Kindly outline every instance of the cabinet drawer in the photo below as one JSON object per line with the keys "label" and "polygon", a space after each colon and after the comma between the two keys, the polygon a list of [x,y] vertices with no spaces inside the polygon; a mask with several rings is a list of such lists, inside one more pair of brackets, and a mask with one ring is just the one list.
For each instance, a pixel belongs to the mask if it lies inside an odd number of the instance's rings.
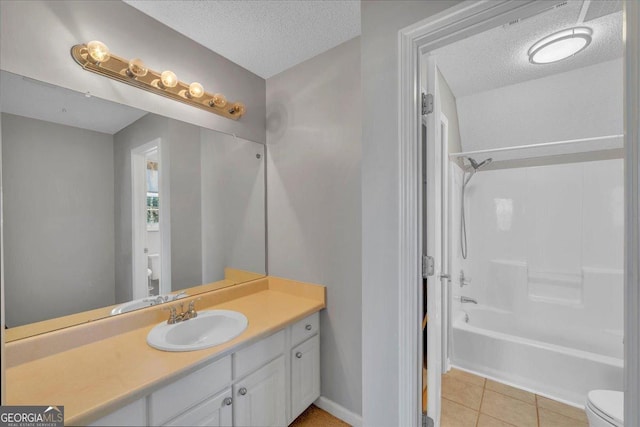
{"label": "cabinet drawer", "polygon": [[298,344],[307,339],[315,334],[319,332],[319,313],[317,312],[299,321],[291,326],[291,345],[294,346]]}
{"label": "cabinet drawer", "polygon": [[151,394],[148,401],[149,405],[149,416],[151,425],[161,425],[211,396],[219,392],[230,384],[231,378],[231,357],[227,356],[208,365]]}
{"label": "cabinet drawer", "polygon": [[233,354],[234,360],[234,379],[238,379],[260,367],[284,353],[285,335],[285,331],[283,330],[271,336],[261,340]]}
{"label": "cabinet drawer", "polygon": [[170,421],[164,426],[207,426],[211,427],[228,426],[232,426],[232,392],[230,387],[221,393],[208,399]]}
{"label": "cabinet drawer", "polygon": [[146,399],[142,398],[120,409],[115,411],[92,423],[88,426],[143,426],[147,425],[146,412]]}

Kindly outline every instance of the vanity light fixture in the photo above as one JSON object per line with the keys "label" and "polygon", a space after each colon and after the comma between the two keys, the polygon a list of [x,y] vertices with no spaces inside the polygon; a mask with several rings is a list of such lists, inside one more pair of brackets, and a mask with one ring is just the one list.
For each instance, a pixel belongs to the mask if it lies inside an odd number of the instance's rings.
{"label": "vanity light fixture", "polygon": [[197,107],[234,120],[239,119],[246,111],[246,107],[240,102],[229,103],[223,94],[217,93],[211,94],[206,92],[203,86],[196,81],[189,84],[179,81],[175,73],[167,70],[160,73],[150,69],[138,58],[129,60],[113,55],[105,44],[99,41],[91,41],[86,44],[79,44],[71,47],[71,54],[74,60],[84,69],[139,88]]}
{"label": "vanity light fixture", "polygon": [[528,51],[529,61],[534,64],[544,64],[556,62],[573,56],[586,48],[590,43],[592,39],[592,30],[587,27],[576,27],[563,30],[552,34],[536,42]]}

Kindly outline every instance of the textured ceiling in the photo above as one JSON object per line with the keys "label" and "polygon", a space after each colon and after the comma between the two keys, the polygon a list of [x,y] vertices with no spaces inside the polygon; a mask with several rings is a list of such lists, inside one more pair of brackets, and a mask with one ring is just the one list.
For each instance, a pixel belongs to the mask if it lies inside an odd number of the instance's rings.
{"label": "textured ceiling", "polygon": [[0,111],[17,115],[109,134],[114,134],[148,113],[141,110],[93,97],[86,97],[84,94],[28,78],[4,71],[0,71]]}
{"label": "textured ceiling", "polygon": [[[570,0],[564,5],[553,8],[544,13],[487,31],[444,47],[433,52],[438,66],[455,95],[460,97],[555,74],[622,57],[623,53],[621,2],[616,0],[593,0],[587,3],[580,0]],[[554,32],[577,25],[587,26],[593,30],[592,43],[583,51],[571,58],[551,64],[532,64],[528,61],[527,50],[538,40]],[[550,7],[558,3],[549,2]]]}
{"label": "textured ceiling", "polygon": [[360,34],[360,1],[346,0],[269,0],[218,1],[208,0],[195,1],[179,0],[152,1],[140,0],[124,0],[125,2],[213,51],[266,79],[344,42]]}

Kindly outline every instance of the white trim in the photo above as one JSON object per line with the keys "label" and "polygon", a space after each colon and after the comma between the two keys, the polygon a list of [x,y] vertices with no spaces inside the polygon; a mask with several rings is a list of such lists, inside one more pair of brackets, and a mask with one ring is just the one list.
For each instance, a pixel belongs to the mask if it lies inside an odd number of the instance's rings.
{"label": "white trim", "polygon": [[639,142],[640,132],[640,4],[635,1],[625,1],[624,23],[625,57],[625,130],[626,137],[625,170],[625,341],[625,400],[624,425],[629,426],[640,426],[640,411],[637,404],[640,400],[640,273],[639,265],[640,261],[640,178],[639,174],[640,164]]}
{"label": "white trim", "polygon": [[[427,227],[420,234],[426,237],[421,241],[423,245],[421,252],[432,256],[434,261],[434,276],[427,278],[427,311],[429,318],[427,325],[427,368],[428,396],[427,413],[434,421],[437,426],[440,422],[441,380],[442,368],[442,282],[439,277],[442,273],[442,212],[441,208],[442,198],[441,176],[440,172],[442,156],[441,98],[437,75],[438,71],[435,56],[428,56],[426,63],[426,82],[428,91],[434,95],[433,112],[427,116],[426,144],[423,146],[427,153],[421,153],[420,174],[426,176],[426,187],[422,188],[422,180],[420,180],[420,194],[427,198],[421,202],[418,214],[421,219],[420,223]],[[419,301],[424,301],[422,292]],[[423,348],[421,339],[418,348]]]}
{"label": "white trim", "polygon": [[342,406],[331,400],[323,396],[321,396],[313,403],[318,407],[323,410],[338,418],[354,427],[362,427],[362,416],[350,411]]}
{"label": "white trim", "polygon": [[442,297],[442,318],[441,322],[444,333],[441,334],[442,348],[442,373],[448,372],[450,368],[449,357],[449,350],[450,344],[449,339],[450,335],[448,332],[451,326],[451,299],[449,295],[451,288],[450,286],[452,274],[451,261],[451,233],[450,229],[451,225],[450,217],[449,160],[447,155],[449,152],[449,140],[448,136],[449,126],[449,122],[447,117],[441,109],[440,117],[441,133],[441,193],[441,208],[442,214],[441,223],[442,261],[441,265],[442,275],[449,275],[448,279],[441,277]]}
{"label": "white trim", "polygon": [[420,176],[419,162],[421,158],[418,129],[419,105],[418,83],[419,75],[418,68],[419,56],[413,37],[402,29],[399,34],[399,129],[399,172],[400,197],[399,204],[399,318],[398,349],[399,354],[398,391],[398,426],[415,427],[421,425],[421,389],[422,339],[416,333],[421,325],[422,283],[420,260],[421,254],[421,225],[418,208],[422,198],[419,190]]}
{"label": "white trim", "polygon": [[[419,52],[426,52],[516,19],[524,14],[529,15],[547,8],[547,3],[530,0],[480,0],[460,3],[442,12],[399,31],[398,48],[399,104],[398,113],[400,154],[399,159],[399,267],[398,282],[399,286],[398,375],[398,426],[415,427],[420,425],[421,392],[420,388],[422,343],[421,330],[421,301],[422,291],[419,260],[422,251],[421,232],[421,223],[418,210],[421,205],[420,181],[419,108]],[[435,287],[428,287],[428,292],[433,292]]]}
{"label": "white trim", "polygon": [[159,174],[158,178],[160,205],[160,218],[159,222],[160,234],[161,278],[159,286],[159,294],[167,294],[172,292],[172,267],[171,236],[171,199],[170,176],[171,165],[170,158],[170,149],[168,143],[158,139]]}

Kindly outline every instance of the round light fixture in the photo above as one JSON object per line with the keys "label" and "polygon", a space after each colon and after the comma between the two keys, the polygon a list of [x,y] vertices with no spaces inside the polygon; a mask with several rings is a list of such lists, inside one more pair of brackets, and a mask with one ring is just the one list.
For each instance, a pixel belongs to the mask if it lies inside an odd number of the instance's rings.
{"label": "round light fixture", "polygon": [[160,83],[161,88],[172,88],[176,86],[178,81],[177,78],[176,74],[169,70],[161,72]]}
{"label": "round light fixture", "polygon": [[556,62],[570,57],[585,49],[590,44],[591,40],[592,30],[587,27],[576,27],[557,32],[542,39],[532,45],[528,52],[530,62],[536,64],[544,64]]}
{"label": "round light fixture", "polygon": [[231,108],[229,112],[231,114],[237,114],[241,116],[242,115],[246,112],[246,108],[243,103],[239,102],[236,102]]}
{"label": "round light fixture", "polygon": [[213,106],[221,108],[225,107],[227,105],[227,101],[225,96],[224,95],[219,93],[215,93],[209,103],[210,106]]}
{"label": "round light fixture", "polygon": [[87,43],[86,45],[88,54],[93,60],[93,61],[97,63],[106,62],[110,57],[110,53],[108,47],[103,43],[99,41],[95,40]]}
{"label": "round light fixture", "polygon": [[141,59],[136,58],[129,61],[128,66],[128,74],[132,77],[144,77],[148,72],[148,70]]}
{"label": "round light fixture", "polygon": [[194,98],[198,98],[202,97],[204,93],[204,89],[202,85],[198,82],[194,82],[189,85],[188,93],[190,97]]}

